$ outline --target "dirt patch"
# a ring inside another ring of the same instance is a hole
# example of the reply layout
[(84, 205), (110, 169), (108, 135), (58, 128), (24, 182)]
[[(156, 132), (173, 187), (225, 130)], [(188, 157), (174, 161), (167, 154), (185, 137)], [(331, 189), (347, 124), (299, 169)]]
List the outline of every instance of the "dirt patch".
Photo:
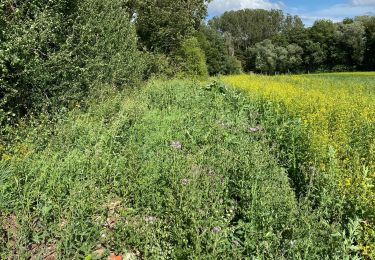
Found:
[(0, 216), (1, 228), (1, 233), (0, 231), (2, 243), (4, 243), (5, 247), (10, 251), (13, 256), (17, 256), (17, 246), (18, 236), (19, 226), (17, 220), (17, 218), (15, 214), (11, 214), (7, 216)]
[(34, 244), (30, 245), (30, 253), (31, 255), (30, 260), (42, 259), (45, 260), (53, 260), (57, 259), (57, 252), (56, 247), (57, 249), (56, 243), (51, 243), (47, 245), (39, 244)]

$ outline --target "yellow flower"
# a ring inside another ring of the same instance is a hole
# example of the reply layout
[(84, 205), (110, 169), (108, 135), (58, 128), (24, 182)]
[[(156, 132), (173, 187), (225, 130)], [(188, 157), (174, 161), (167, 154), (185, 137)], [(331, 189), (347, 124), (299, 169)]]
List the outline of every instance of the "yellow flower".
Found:
[[(327, 159), (331, 160), (328, 151), (331, 146), (335, 151), (334, 159), (342, 178), (337, 180), (337, 184), (343, 188), (352, 185), (352, 179), (353, 169), (366, 165), (371, 171), (375, 170), (375, 101), (375, 91), (367, 80), (361, 81), (362, 76), (375, 76), (375, 72), (366, 72), (364, 73), (341, 73), (306, 75), (288, 76), (239, 75), (222, 77), (223, 82), (247, 93), (250, 100), (263, 104), (262, 109), (269, 109), (268, 117), (281, 118), (283, 123), (288, 119), (300, 119), (305, 128), (306, 143), (309, 157), (307, 160), (314, 160), (322, 172), (328, 172), (330, 168), (327, 163)], [(361, 158), (359, 163), (356, 158)], [(371, 191), (374, 198), (375, 192)], [(344, 76), (346, 80), (341, 80)], [(375, 178), (375, 173), (371, 176)]]
[(6, 154), (3, 154), (2, 156), (2, 160), (5, 161), (11, 160), (12, 157)]

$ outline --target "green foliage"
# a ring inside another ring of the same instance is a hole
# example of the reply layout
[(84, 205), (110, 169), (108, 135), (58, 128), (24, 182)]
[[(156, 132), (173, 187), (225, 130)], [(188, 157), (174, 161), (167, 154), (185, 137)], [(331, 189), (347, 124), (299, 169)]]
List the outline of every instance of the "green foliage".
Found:
[[(50, 92), (59, 87), (60, 83), (64, 84), (64, 79), (57, 77), (59, 70), (64, 71), (68, 74), (73, 74), (73, 72), (68, 70), (69, 66), (68, 56), (62, 62), (61, 59), (65, 50), (61, 50), (64, 43), (60, 36), (67, 33), (65, 24), (70, 22), (70, 17), (60, 13), (54, 12), (55, 5), (49, 5), (43, 10), (39, 9), (38, 4), (34, 2), (28, 2), (23, 5), (17, 6), (11, 2), (7, 1), (11, 7), (7, 6), (12, 12), (2, 14), (7, 18), (5, 35), (0, 47), (1, 69), (1, 79), (0, 94), (4, 97), (3, 106), (7, 110), (11, 109), (22, 112), (28, 110), (31, 106), (40, 104), (41, 98), (45, 99), (50, 97)], [(75, 87), (73, 84), (72, 88), (74, 91)]]
[[(350, 70), (371, 70), (374, 64), (373, 60), (375, 47), (374, 42), (375, 21), (373, 16), (364, 16), (351, 19), (346, 19), (339, 23), (335, 23), (329, 20), (317, 20), (311, 28), (305, 28), (301, 18), (297, 16), (284, 15), (282, 11), (250, 10), (245, 8), (244, 10), (227, 12), (219, 17), (215, 17), (209, 21), (209, 25), (222, 35), (226, 41), (226, 48), (241, 61), (244, 71), (258, 71), (267, 73), (306, 72), (321, 70), (331, 70), (336, 71), (341, 69)], [(272, 40), (273, 46), (269, 45), (265, 40)], [(266, 44), (262, 47), (258, 44)]]
[(333, 72), (347, 72), (351, 71), (351, 67), (346, 65), (334, 65), (331, 70)]
[[(344, 233), (334, 234), (346, 239), (345, 243), (339, 245), (340, 249), (344, 249), (362, 257), (372, 259), (375, 255), (375, 234), (373, 229), (375, 220), (374, 187), (375, 180), (371, 174), (374, 170), (373, 149), (374, 116), (365, 114), (366, 108), (373, 105), (374, 84), (374, 73), (338, 73), (306, 76), (280, 76), (272, 77), (249, 75), (223, 77), (224, 81), (246, 91), (253, 105), (258, 107), (259, 121), (268, 136), (269, 144), (275, 152), (280, 164), (287, 170), (292, 185), (298, 198), (302, 201), (307, 200), (307, 204), (314, 208), (321, 208), (324, 218), (339, 222), (347, 228)], [(354, 236), (348, 238), (353, 220), (361, 218)], [(373, 109), (367, 108), (372, 113)]]
[(224, 35), (227, 41), (227, 48), (231, 50), (230, 54), (236, 56), (241, 62), (245, 71), (249, 71), (255, 69), (252, 67), (248, 67), (249, 62), (247, 61), (248, 48), (252, 47), (257, 43), (274, 36), (282, 29), (284, 18), (282, 11), (278, 10), (273, 10), (269, 11), (260, 9), (244, 9), (244, 10), (225, 12), (224, 14), (209, 21), (209, 25)]
[(136, 48), (136, 37), (134, 28), (130, 22), (126, 11), (122, 6), (121, 1), (97, 1), (93, 0), (75, 1), (55, 0), (57, 1), (30, 1), (20, 2), (16, 5), (14, 1), (2, 1), (2, 7), (9, 11), (3, 13), (1, 18), (5, 20), (5, 32), (3, 36), (4, 40), (0, 44), (0, 95), (2, 99), (1, 107), (7, 111), (11, 110), (21, 114), (46, 106), (59, 105), (71, 106), (88, 92), (91, 84), (96, 81), (122, 86), (126, 84), (132, 84), (139, 79), (142, 73), (142, 59)]
[(197, 34), (197, 38), (201, 47), (205, 53), (207, 64), (208, 70), (210, 75), (220, 75), (237, 74), (241, 72), (241, 63), (233, 56), (229, 55), (227, 48), (225, 44), (225, 38), (219, 34), (216, 30), (204, 25), (202, 25), (199, 32)]
[(239, 74), (242, 72), (242, 68), (241, 63), (235, 56), (227, 56), (225, 60), (224, 67), (225, 65), (225, 70), (226, 74)]
[(352, 23), (345, 23), (337, 24), (337, 26), (334, 37), (335, 45), (335, 49), (332, 55), (336, 62), (336, 64), (342, 65), (346, 65), (348, 67), (356, 68), (361, 66), (364, 58), (365, 48), (366, 44), (365, 29), (361, 22), (354, 22)]
[(305, 68), (309, 71), (315, 71), (325, 63), (326, 59), (326, 54), (320, 43), (311, 41), (312, 40), (308, 40), (305, 42), (304, 49), (304, 60)]
[(286, 46), (286, 49), (288, 54), (286, 62), (286, 67), (288, 71), (297, 72), (298, 72), (299, 69), (303, 61), (302, 59), (303, 51), (302, 47), (296, 44), (290, 44)]
[(171, 58), (164, 54), (160, 53), (145, 52), (146, 68), (144, 77), (147, 78), (157, 77), (157, 76), (170, 78), (174, 77), (176, 72), (176, 68), (173, 66), (174, 62)]
[(357, 221), (347, 226), (329, 215), (333, 210), (326, 205), (312, 207), (307, 201), (298, 201), (285, 171), (278, 165), (274, 150), (269, 149), (269, 126), (274, 123), (268, 121), (271, 111), (260, 110), (259, 103), (251, 103), (241, 94), (233, 91), (216, 81), (204, 87), (191, 82), (174, 81), (170, 82), (152, 82), (141, 91), (119, 93), (110, 86), (96, 88), (102, 90), (90, 97), (89, 106), (84, 109), (78, 108), (54, 118), (57, 122), (53, 123), (47, 118), (18, 132), (21, 138), (13, 146), (17, 148), (0, 162), (0, 233), (0, 258), (11, 258), (16, 252), (19, 258), (54, 256), (58, 258), (103, 258), (112, 251), (135, 258), (207, 259), (228, 258), (242, 259), (247, 257), (262, 258), (344, 258), (357, 255), (350, 250), (360, 230)]
[(276, 69), (276, 61), (277, 55), (276, 57), (275, 47), (270, 40), (266, 40), (262, 42), (255, 45), (255, 46), (252, 50), (253, 53), (255, 53), (255, 65), (257, 70), (262, 72), (269, 73), (273, 73)]
[(333, 22), (329, 20), (317, 20), (309, 30), (309, 37), (313, 42), (317, 42), (320, 43), (326, 50), (333, 42), (333, 38), (335, 30), (335, 26)]
[(206, 77), (208, 76), (208, 71), (206, 63), (206, 58), (204, 53), (199, 44), (197, 38), (193, 37), (185, 40), (182, 44), (181, 48), (177, 51), (176, 56), (176, 60), (181, 72), (191, 76)]
[(98, 80), (103, 83), (107, 83), (119, 87), (133, 84), (142, 77), (143, 69), (142, 63), (143, 63), (142, 57), (136, 48), (136, 35), (133, 25), (129, 20), (127, 9), (123, 7), (122, 1), (112, 1), (86, 0), (80, 2), (79, 8), (78, 12), (79, 16), (73, 28), (75, 32), (70, 43), (79, 46), (77, 53), (82, 59), (79, 61), (86, 60), (86, 65), (85, 69), (89, 79), (94, 80)]
[(299, 16), (295, 16), (287, 15), (284, 19), (282, 26), (281, 32), (273, 37), (272, 37), (274, 42), (275, 42), (279, 45), (285, 46), (289, 44), (296, 44), (300, 46), (303, 46), (304, 42), (306, 41), (308, 36), (307, 34), (307, 30), (304, 25), (300, 17)]
[(135, 20), (137, 31), (141, 44), (151, 51), (159, 51), (168, 54), (177, 50), (185, 39), (191, 37), (199, 27), (203, 18), (207, 15), (207, 0), (193, 0), (181, 1), (165, 0), (161, 1), (149, 0), (143, 0), (133, 3), (134, 8)]
[(366, 41), (366, 47), (364, 56), (363, 67), (364, 69), (372, 71), (375, 70), (375, 16), (359, 16), (361, 17), (356, 17), (355, 21), (357, 21), (361, 22), (365, 29)]
[(269, 40), (265, 40), (264, 42), (258, 43), (254, 47), (250, 49), (250, 53), (255, 59), (255, 67), (257, 71), (263, 72), (268, 74), (272, 74), (276, 72), (286, 73), (287, 72), (298, 72), (299, 69), (303, 61), (302, 58), (303, 53), (303, 49), (299, 46), (295, 44), (290, 44), (285, 47), (276, 46)]
[(208, 23), (214, 28), (221, 32), (228, 32), (233, 38), (234, 45), (238, 51), (242, 51), (255, 44), (271, 37), (276, 34), (282, 27), (284, 16), (281, 10), (273, 10), (269, 11), (260, 9), (244, 9), (244, 10), (225, 12), (222, 16), (214, 18)]

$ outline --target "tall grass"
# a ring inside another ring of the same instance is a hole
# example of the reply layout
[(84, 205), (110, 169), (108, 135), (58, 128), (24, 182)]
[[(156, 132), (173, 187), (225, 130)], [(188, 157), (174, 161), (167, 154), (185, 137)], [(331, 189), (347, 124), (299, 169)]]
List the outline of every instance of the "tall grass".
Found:
[(343, 222), (340, 214), (333, 214), (327, 205), (313, 205), (307, 201), (300, 201), (291, 185), (286, 171), (279, 165), (273, 149), (269, 147), (269, 136), (264, 128), (267, 124), (259, 115), (258, 103), (249, 102), (247, 97), (215, 82), (206, 86), (196, 82), (182, 81), (160, 82), (156, 80), (140, 91), (117, 92), (102, 86), (103, 91), (90, 98), (89, 105), (63, 114), (54, 122), (45, 121), (18, 129), (18, 137), (11, 147), (22, 147), (5, 151), (0, 164), (0, 258), (46, 257), (95, 259), (104, 257), (112, 252), (128, 257), (150, 259), (204, 259), (231, 258), (240, 259), (252, 256), (259, 258), (342, 258), (359, 255), (355, 247), (362, 228), (357, 219)]

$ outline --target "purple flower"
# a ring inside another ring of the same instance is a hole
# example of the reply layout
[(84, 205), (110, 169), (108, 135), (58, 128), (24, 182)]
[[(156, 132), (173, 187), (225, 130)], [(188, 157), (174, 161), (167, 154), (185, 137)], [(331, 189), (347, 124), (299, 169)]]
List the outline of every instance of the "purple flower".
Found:
[(213, 233), (217, 233), (221, 232), (221, 228), (219, 227), (214, 227), (212, 230)]
[(248, 130), (249, 132), (254, 133), (258, 132), (262, 130), (262, 127), (261, 126), (257, 126), (255, 127), (250, 127)]
[(178, 141), (172, 141), (171, 146), (173, 148), (177, 150), (181, 150), (182, 148), (182, 144)]

